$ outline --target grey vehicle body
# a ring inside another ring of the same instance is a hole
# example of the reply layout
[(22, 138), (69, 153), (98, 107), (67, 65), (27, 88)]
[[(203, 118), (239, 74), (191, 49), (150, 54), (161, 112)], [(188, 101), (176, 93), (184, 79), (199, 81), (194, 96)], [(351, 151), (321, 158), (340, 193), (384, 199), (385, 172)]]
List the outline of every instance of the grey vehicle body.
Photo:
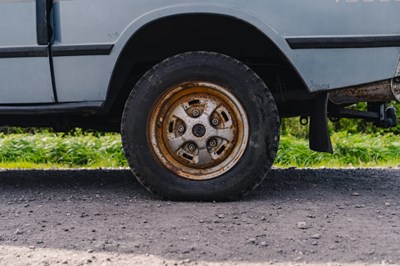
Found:
[[(57, 94), (57, 102), (94, 102), (100, 104), (106, 101), (113, 70), (121, 53), (128, 41), (139, 29), (154, 21), (172, 16), (198, 14), (223, 15), (246, 22), (256, 28), (272, 41), (287, 58), (304, 81), (310, 92), (329, 90), (382, 80), (394, 77), (399, 63), (399, 47), (367, 47), (361, 49), (357, 47), (324, 49), (292, 49), (287, 41), (303, 38), (313, 40), (345, 39), (355, 37), (387, 37), (400, 35), (400, 25), (398, 17), (400, 9), (400, 1), (387, 1), (305, 0), (301, 1), (289, 0), (276, 0), (253, 1), (231, 0), (195, 1), (167, 0), (150, 1), (139, 0), (63, 0), (55, 1), (53, 11), (54, 35), (52, 45), (54, 50), (60, 47), (95, 45), (109, 45), (113, 47), (109, 55), (80, 55), (54, 56), (53, 61), (55, 84), (52, 84), (49, 61), (47, 56), (5, 58), (0, 56), (0, 104), (55, 103), (53, 88)], [(35, 0), (12, 1), (4, 0), (0, 2), (0, 49), (21, 47), (32, 48), (41, 47), (37, 44)]]

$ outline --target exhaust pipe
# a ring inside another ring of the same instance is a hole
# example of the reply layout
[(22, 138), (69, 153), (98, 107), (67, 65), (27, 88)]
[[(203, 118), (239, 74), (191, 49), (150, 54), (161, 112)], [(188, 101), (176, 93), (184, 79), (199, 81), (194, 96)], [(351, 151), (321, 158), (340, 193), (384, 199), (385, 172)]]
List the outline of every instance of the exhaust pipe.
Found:
[(381, 102), (400, 101), (400, 76), (395, 78), (357, 86), (349, 87), (330, 92), (329, 97), (330, 101), (336, 104), (351, 104), (359, 102)]

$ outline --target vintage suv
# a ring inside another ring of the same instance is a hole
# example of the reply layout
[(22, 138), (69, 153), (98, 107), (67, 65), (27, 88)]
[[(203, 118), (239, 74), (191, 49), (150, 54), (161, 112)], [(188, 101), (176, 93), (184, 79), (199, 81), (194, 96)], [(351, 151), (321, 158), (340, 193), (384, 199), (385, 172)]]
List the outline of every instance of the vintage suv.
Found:
[[(278, 146), (280, 118), (302, 116), (304, 121), (310, 119), (310, 149), (331, 153), (332, 148), (327, 127), (327, 118), (362, 118), (379, 126), (390, 127), (396, 124), (395, 109), (386, 107), (387, 102), (400, 99), (400, 0), (392, 0), (125, 0), (0, 0), (0, 125), (35, 126), (50, 126), (58, 130), (80, 127), (108, 131), (120, 131), (127, 159), (137, 179), (151, 192), (164, 198), (180, 200), (230, 200), (239, 198), (255, 188), (266, 176), (274, 160)], [(347, 107), (356, 102), (368, 102), (368, 111), (351, 110)]]

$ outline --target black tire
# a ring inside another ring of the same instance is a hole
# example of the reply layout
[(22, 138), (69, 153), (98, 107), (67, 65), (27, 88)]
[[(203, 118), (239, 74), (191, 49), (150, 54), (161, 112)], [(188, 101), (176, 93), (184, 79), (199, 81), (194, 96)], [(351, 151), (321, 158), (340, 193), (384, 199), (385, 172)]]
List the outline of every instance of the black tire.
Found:
[[(127, 160), (134, 174), (142, 185), (148, 190), (164, 199), (175, 200), (196, 200), (215, 201), (235, 200), (239, 199), (254, 189), (266, 178), (275, 158), (279, 141), (279, 116), (275, 102), (268, 88), (258, 75), (247, 66), (235, 59), (224, 55), (211, 52), (187, 52), (169, 58), (158, 64), (148, 71), (138, 82), (127, 99), (122, 119), (121, 127), (122, 141)], [(171, 87), (186, 81), (198, 80), (209, 81), (227, 88), (239, 100), (247, 114), (249, 129), (249, 137), (247, 147), (233, 168), (217, 177), (201, 181), (184, 178), (169, 170), (163, 165), (154, 153), (149, 142), (147, 130), (149, 121), (149, 116), (160, 96)]]

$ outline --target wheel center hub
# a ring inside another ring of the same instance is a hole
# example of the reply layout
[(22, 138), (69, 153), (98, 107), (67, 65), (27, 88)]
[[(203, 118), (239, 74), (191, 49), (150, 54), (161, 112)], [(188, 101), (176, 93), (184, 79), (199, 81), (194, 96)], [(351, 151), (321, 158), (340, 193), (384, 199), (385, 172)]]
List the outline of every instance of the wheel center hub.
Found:
[(192, 132), (194, 136), (199, 137), (199, 138), (204, 136), (206, 133), (206, 128), (201, 124), (197, 124), (192, 128)]

